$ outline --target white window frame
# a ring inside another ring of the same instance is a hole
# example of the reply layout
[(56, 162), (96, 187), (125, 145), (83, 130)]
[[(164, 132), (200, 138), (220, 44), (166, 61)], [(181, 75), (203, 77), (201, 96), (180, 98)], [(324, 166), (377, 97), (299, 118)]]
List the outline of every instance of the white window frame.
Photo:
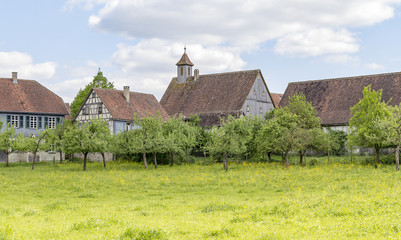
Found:
[(53, 129), (56, 127), (56, 122), (57, 124), (56, 120), (56, 117), (48, 117), (48, 128)]
[(37, 116), (30, 116), (30, 120), (29, 125), (30, 125), (29, 127), (33, 129), (36, 129), (37, 127)]
[(11, 115), (11, 126), (14, 126), (15, 128), (19, 128), (19, 116), (17, 115)]

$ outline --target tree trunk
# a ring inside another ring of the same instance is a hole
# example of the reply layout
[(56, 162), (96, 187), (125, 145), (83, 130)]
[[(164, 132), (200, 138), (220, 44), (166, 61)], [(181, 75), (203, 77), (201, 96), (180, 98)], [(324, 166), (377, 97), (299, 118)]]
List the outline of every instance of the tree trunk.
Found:
[(379, 159), (380, 161), (379, 156), (379, 152), (380, 148), (376, 146), (375, 148), (376, 156), (376, 164), (379, 164)]
[(227, 154), (228, 153), (224, 152), (223, 157), (223, 164), (226, 172), (228, 172), (228, 158), (227, 160), (228, 156), (227, 158)]
[(55, 166), (55, 155), (53, 158), (53, 166)]
[(299, 154), (300, 159), (299, 164), (302, 165), (303, 165), (303, 153), (304, 152), (300, 151), (299, 152), (300, 156)]
[(399, 168), (399, 154), (401, 142), (401, 137), (399, 134), (398, 138), (398, 142), (397, 144), (395, 157), (396, 159), (396, 171), (397, 171), (401, 170)]
[(82, 154), (84, 154), (84, 160), (83, 171), (86, 171), (86, 169), (87, 155), (88, 153), (87, 152)]
[(148, 167), (146, 156), (146, 154), (144, 151), (143, 156), (143, 157), (145, 169), (149, 168)]
[(157, 168), (157, 156), (155, 151), (153, 155), (154, 159), (154, 164), (156, 170)]
[(59, 151), (60, 159), (60, 164), (61, 164), (63, 160), (62, 157), (62, 151)]
[(269, 162), (271, 162), (271, 152), (269, 152), (267, 153)]
[(353, 149), (351, 147), (351, 163), (353, 163)]
[(189, 160), (189, 155), (187, 147), (186, 149), (186, 161), (188, 164)]
[(34, 170), (35, 163), (36, 157), (36, 152), (35, 152), (33, 157), (32, 170)]
[(9, 154), (11, 153), (7, 153), (6, 151), (6, 167), (9, 167)]
[(328, 151), (328, 163), (330, 163), (330, 151)]
[(104, 152), (101, 152), (103, 163), (104, 168), (106, 168), (106, 165), (105, 156)]
[(170, 152), (171, 159), (170, 160), (170, 166), (173, 166), (174, 162), (174, 153), (172, 152)]
[(289, 165), (289, 160), (288, 155), (289, 157), (289, 151), (287, 151), (286, 153), (285, 151), (285, 156), (286, 166), (288, 169)]

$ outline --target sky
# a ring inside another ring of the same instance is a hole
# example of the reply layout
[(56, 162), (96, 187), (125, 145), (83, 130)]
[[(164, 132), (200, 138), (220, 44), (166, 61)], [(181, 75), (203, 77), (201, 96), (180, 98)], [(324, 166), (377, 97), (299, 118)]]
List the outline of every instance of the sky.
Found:
[(150, 93), (160, 100), (171, 79), (177, 75), (176, 64), (184, 52), (184, 46), (189, 57), (201, 74), (260, 69), (271, 93), (283, 93), (290, 82), (384, 73), (401, 71), (401, 0), (220, 0), (189, 1), (185, 0), (46, 0), (0, 0), (0, 77), (11, 77), (11, 72), (17, 71), (19, 78), (36, 80), (63, 98), (65, 102), (72, 102), (78, 91), (91, 81), (100, 68), (104, 75), (119, 89), (129, 85), (132, 91)]

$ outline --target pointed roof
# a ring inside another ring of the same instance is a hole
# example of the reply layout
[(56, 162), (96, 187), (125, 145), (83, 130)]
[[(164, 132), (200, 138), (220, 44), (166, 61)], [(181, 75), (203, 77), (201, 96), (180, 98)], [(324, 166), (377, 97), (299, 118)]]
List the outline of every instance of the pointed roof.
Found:
[(144, 118), (150, 115), (155, 116), (159, 111), (163, 120), (168, 120), (169, 116), (164, 109), (157, 100), (152, 94), (148, 94), (135, 92), (130, 92), (130, 102), (126, 101), (123, 90), (104, 89), (98, 88), (93, 88), (93, 89), (106, 107), (114, 119), (121, 120), (128, 120), (132, 121), (134, 114), (138, 115), (140, 118)]
[(186, 53), (185, 51), (181, 58), (176, 64), (178, 66), (186, 65), (193, 66), (195, 65), (190, 61), (190, 60), (187, 54)]
[(315, 108), (324, 126), (333, 126), (337, 125), (342, 126), (348, 124), (351, 117), (350, 108), (359, 102), (359, 100), (363, 98), (362, 92), (365, 86), (371, 85), (372, 90), (378, 90), (382, 89), (382, 100), (388, 102), (391, 98), (390, 105), (398, 105), (401, 101), (401, 72), (391, 73), (350, 77), (310, 81), (296, 82), (289, 83), (287, 88), (282, 98), (279, 107), (286, 107), (289, 103), (289, 97), (290, 97), (297, 93), (301, 93), (305, 94), (306, 98)]
[(18, 83), (13, 83), (12, 78), (0, 78), (0, 112), (11, 112), (30, 113), (64, 115), (68, 115), (69, 113), (62, 99), (57, 95), (36, 81), (34, 80), (26, 80), (18, 79)]
[[(177, 78), (173, 78), (163, 96), (160, 102), (169, 115), (182, 114), (187, 118), (194, 114), (201, 116), (201, 122), (203, 118), (213, 117), (213, 125), (219, 124), (220, 120), (220, 115), (238, 115), (240, 112), (256, 80), (260, 70), (251, 70), (247, 71), (243, 71), (222, 73), (214, 74), (200, 75), (196, 82), (193, 77), (189, 77), (186, 83), (177, 83)], [(204, 123), (205, 126), (210, 123)]]

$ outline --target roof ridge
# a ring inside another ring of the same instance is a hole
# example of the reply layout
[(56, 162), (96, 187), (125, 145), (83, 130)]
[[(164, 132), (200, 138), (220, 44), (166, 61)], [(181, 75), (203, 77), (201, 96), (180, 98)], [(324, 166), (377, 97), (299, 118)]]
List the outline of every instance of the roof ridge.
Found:
[(260, 69), (255, 69), (251, 70), (247, 70), (235, 71), (229, 72), (217, 73), (201, 74), (198, 76), (202, 76), (217, 75), (223, 75), (227, 74), (240, 73), (253, 72), (255, 71), (260, 72)]
[[(114, 89), (98, 88), (92, 88), (95, 89), (110, 91), (115, 91), (122, 92), (125, 90)], [(143, 93), (134, 91), (130, 91), (130, 93), (134, 93), (148, 95), (152, 95), (154, 94), (148, 93)]]
[(369, 77), (384, 76), (388, 76), (400, 74), (401, 76), (401, 72), (393, 72), (389, 73), (373, 74), (364, 75), (361, 75), (346, 77), (328, 78), (324, 79), (313, 80), (299, 81), (293, 82), (289, 82), (289, 84), (297, 84), (301, 83), (318, 82), (328, 81), (339, 80), (346, 80), (358, 78), (365, 77)]

